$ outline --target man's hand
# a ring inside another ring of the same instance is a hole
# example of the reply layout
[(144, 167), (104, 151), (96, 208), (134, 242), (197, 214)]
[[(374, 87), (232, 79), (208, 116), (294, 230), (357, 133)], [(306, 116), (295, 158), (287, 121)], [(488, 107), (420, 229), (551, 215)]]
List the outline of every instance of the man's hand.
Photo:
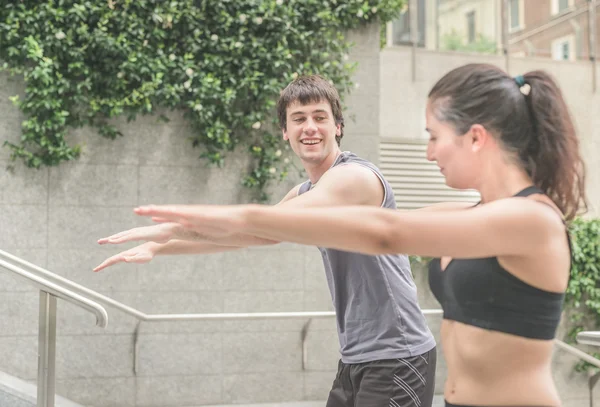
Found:
[(129, 263), (143, 264), (151, 261), (155, 255), (155, 249), (158, 245), (152, 242), (148, 242), (128, 250), (122, 252), (107, 259), (92, 270), (96, 272), (108, 267), (122, 262)]

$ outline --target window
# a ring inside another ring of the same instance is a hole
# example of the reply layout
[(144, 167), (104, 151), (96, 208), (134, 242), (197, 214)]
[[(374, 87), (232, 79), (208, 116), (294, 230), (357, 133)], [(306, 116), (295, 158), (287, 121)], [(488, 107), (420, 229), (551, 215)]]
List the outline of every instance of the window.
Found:
[(570, 55), (570, 50), (569, 43), (567, 42), (563, 42), (565, 43), (560, 44), (559, 49), (559, 55), (560, 59), (564, 60), (568, 60)]
[[(410, 28), (410, 9), (407, 7), (404, 11), (400, 13), (399, 17), (395, 20), (391, 22), (392, 38), (392, 45), (411, 45)], [(418, 0), (417, 5), (417, 45), (421, 47), (425, 47), (425, 15), (426, 11), (425, 6), (425, 0)]]
[(510, 30), (513, 31), (519, 30), (521, 27), (521, 0), (509, 0), (509, 12)]
[(573, 36), (569, 36), (554, 40), (552, 43), (552, 58), (556, 60), (574, 60), (575, 54), (575, 42)]
[(552, 0), (552, 14), (557, 14), (562, 12), (570, 8), (573, 4), (573, 0)]
[(476, 41), (475, 17), (475, 11), (472, 11), (466, 14), (467, 24), (467, 37), (468, 43), (472, 43)]

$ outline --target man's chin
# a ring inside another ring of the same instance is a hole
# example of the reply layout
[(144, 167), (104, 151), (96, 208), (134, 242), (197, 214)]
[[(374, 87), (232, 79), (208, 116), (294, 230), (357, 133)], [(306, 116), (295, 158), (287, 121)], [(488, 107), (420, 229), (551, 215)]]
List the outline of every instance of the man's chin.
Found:
[(324, 158), (322, 154), (318, 152), (314, 152), (314, 153), (303, 154), (298, 157), (304, 162), (311, 163), (313, 163), (312, 164), (321, 162)]

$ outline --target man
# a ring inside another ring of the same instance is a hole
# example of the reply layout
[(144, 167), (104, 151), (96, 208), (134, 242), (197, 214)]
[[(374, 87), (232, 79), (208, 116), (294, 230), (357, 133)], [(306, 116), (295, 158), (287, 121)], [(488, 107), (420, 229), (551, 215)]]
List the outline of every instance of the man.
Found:
[[(383, 407), (430, 407), (433, 397), (436, 359), (435, 342), (417, 302), (417, 296), (407, 255), (372, 256), (320, 248), (336, 314), (341, 356), (336, 377), (326, 407), (358, 406)], [(282, 135), (300, 159), (309, 179), (291, 190), (278, 204), (293, 208), (357, 205), (371, 205), (396, 209), (393, 191), (378, 169), (372, 164), (349, 152), (342, 152), (339, 146), (343, 135), (344, 123), (340, 99), (335, 87), (319, 76), (298, 77), (282, 91), (277, 108)], [(236, 235), (218, 240), (203, 241), (204, 237), (173, 223), (163, 223), (152, 226), (134, 229), (100, 240), (101, 244), (144, 240), (148, 242), (112, 257), (96, 267), (95, 272), (118, 262), (146, 263), (156, 255), (213, 253), (253, 246), (278, 243), (256, 236)]]

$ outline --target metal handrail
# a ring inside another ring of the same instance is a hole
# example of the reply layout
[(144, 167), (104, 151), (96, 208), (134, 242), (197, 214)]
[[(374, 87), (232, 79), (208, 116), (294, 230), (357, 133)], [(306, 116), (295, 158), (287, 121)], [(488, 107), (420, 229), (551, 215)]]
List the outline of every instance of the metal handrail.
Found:
[(104, 328), (108, 325), (108, 315), (104, 307), (97, 303), (71, 290), (25, 270), (19, 267), (0, 259), (0, 266), (11, 271), (20, 277), (30, 282), (30, 284), (55, 297), (60, 298), (92, 313), (96, 316), (96, 326)]
[(65, 278), (4, 251), (0, 250), (0, 261), (10, 261), (18, 264), (41, 276), (45, 279), (52, 281), (67, 287), (75, 292), (111, 307), (117, 309), (142, 321), (156, 322), (176, 320), (178, 321), (211, 320), (250, 319), (304, 318), (322, 318), (333, 317), (336, 313), (327, 311), (323, 312), (271, 312), (249, 313), (227, 313), (205, 314), (147, 314), (124, 304)]
[[(4, 251), (0, 250), (0, 266), (27, 280), (32, 284), (40, 288), (38, 387), (37, 407), (54, 407), (55, 390), (56, 298), (62, 298), (96, 314), (98, 326), (106, 327), (108, 319), (107, 313), (102, 306), (95, 301), (119, 310), (142, 321), (154, 322), (169, 321), (216, 320), (249, 319), (286, 319), (297, 318), (308, 319), (302, 331), (303, 369), (307, 359), (307, 333), (310, 322), (315, 318), (330, 318), (336, 315), (333, 311), (299, 312), (271, 312), (237, 313), (189, 314), (147, 314), (94, 291), (27, 261)], [(423, 314), (441, 314), (441, 310), (423, 310)]]
[[(579, 349), (565, 343), (565, 342), (555, 339), (556, 345), (562, 349), (578, 357), (582, 360), (593, 365), (598, 368), (600, 368), (600, 360)], [(581, 344), (582, 342), (577, 341)]]
[[(147, 314), (117, 301), (113, 299), (58, 275), (4, 251), (0, 250), (0, 260), (5, 259), (15, 262), (22, 266), (42, 275), (46, 279), (55, 281), (82, 295), (85, 295), (97, 301), (106, 305), (117, 309), (136, 318), (141, 321), (155, 322), (172, 321), (217, 320), (245, 319), (312, 318), (327, 318), (336, 316), (334, 311), (283, 312), (230, 313), (194, 314)], [(424, 310), (424, 314), (434, 314), (441, 313), (441, 310)]]
[[(57, 298), (64, 300), (96, 315), (96, 325), (103, 328), (108, 325), (108, 314), (102, 305), (56, 282), (26, 270), (0, 257), (0, 268), (4, 268), (39, 289), (39, 315), (38, 344), (37, 407), (54, 407), (55, 403), (56, 332), (57, 312)], [(11, 259), (15, 256), (10, 255)]]
[(585, 331), (578, 333), (576, 337), (576, 341), (580, 344), (593, 346), (600, 347), (600, 331)]
[(48, 280), (53, 281), (74, 291), (81, 295), (95, 300), (118, 309), (128, 314), (143, 320), (146, 314), (141, 313), (135, 309), (127, 306), (121, 303), (74, 282), (52, 272), (2, 250), (0, 250), (0, 260), (16, 263), (32, 272), (37, 274)]
[[(589, 345), (593, 346), (600, 347), (600, 331), (584, 331), (576, 334), (576, 339), (577, 343), (584, 345)], [(588, 384), (590, 403), (590, 407), (593, 407), (593, 389), (594, 387), (600, 379), (600, 372), (597, 372), (588, 378)], [(597, 362), (598, 360), (584, 353), (586, 357), (582, 359), (600, 369), (600, 365)]]
[[(290, 319), (299, 318), (308, 319), (302, 330), (302, 361), (304, 370), (307, 362), (307, 339), (309, 326), (313, 318), (325, 318), (336, 317), (334, 311), (230, 313), (194, 314), (147, 314), (112, 299), (74, 282), (8, 253), (0, 249), (0, 266), (5, 268), (28, 280), (39, 287), (43, 287), (40, 305), (40, 343), (42, 343), (42, 327), (46, 321), (42, 321), (42, 316), (46, 317), (54, 312), (54, 327), (44, 327), (45, 334), (55, 335), (55, 303), (53, 308), (51, 303), (57, 297), (62, 298), (77, 305), (93, 312), (99, 307), (102, 311), (97, 315), (97, 322), (99, 326), (105, 327), (107, 322), (107, 314), (103, 307), (86, 297), (85, 295), (99, 302), (119, 310), (136, 318), (141, 321), (155, 322), (169, 321), (216, 320), (249, 319)], [(556, 346), (599, 368), (600, 360), (562, 341), (554, 339)], [(40, 402), (40, 390), (38, 385), (38, 407), (54, 407), (54, 394), (48, 394), (48, 389), (54, 390), (54, 373), (51, 374), (51, 383), (47, 383), (48, 371), (45, 377), (45, 401)], [(578, 342), (584, 344), (595, 344), (600, 347), (600, 332), (583, 332), (578, 335)], [(439, 315), (444, 312), (440, 309), (426, 309), (421, 311), (426, 315)], [(38, 384), (40, 382), (43, 369), (41, 354), (38, 372)], [(7, 261), (15, 262), (31, 271), (31, 273), (11, 264)], [(43, 313), (43, 300), (49, 305), (45, 308), (51, 312)], [(49, 349), (49, 359), (54, 358), (54, 349)], [(40, 276), (32, 273), (40, 273)], [(50, 295), (44, 298), (44, 294)], [(590, 393), (592, 387), (590, 381)]]

